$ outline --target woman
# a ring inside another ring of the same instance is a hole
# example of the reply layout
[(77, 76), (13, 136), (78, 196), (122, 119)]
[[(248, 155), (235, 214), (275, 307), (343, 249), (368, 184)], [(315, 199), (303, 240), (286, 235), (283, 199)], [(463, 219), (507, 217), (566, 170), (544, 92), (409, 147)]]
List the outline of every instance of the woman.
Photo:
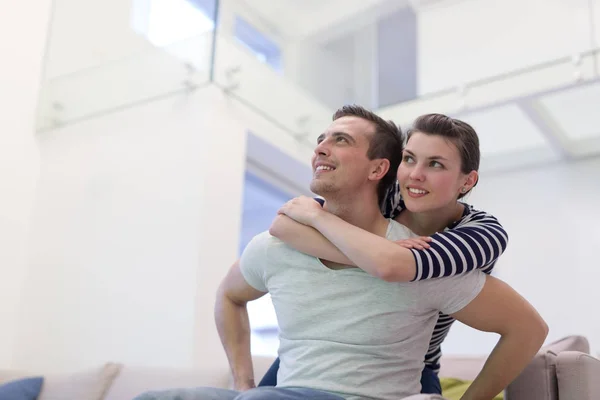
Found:
[[(505, 249), (509, 238), (496, 218), (459, 201), (477, 184), (480, 155), (478, 138), (474, 129), (465, 122), (439, 114), (428, 114), (418, 118), (409, 131), (407, 142), (397, 174), (397, 183), (390, 190), (382, 206), (383, 214), (406, 226), (422, 238), (393, 242), (355, 227), (321, 208), (315, 208), (313, 199), (302, 197), (291, 200), (282, 207), (269, 232), (299, 251), (334, 262), (356, 266), (373, 275), (389, 281), (413, 281), (451, 276), (466, 273), (476, 268), (490, 274), (497, 259)], [(438, 376), (441, 345), (454, 321), (452, 317), (440, 313), (425, 359), (425, 367), (422, 374), (422, 393), (442, 393)], [(277, 359), (259, 385), (276, 385)]]

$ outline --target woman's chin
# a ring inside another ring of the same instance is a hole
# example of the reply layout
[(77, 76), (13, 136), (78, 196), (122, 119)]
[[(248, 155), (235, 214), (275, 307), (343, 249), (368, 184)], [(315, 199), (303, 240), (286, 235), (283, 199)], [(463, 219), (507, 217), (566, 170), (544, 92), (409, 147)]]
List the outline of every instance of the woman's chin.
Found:
[(432, 208), (430, 204), (422, 199), (417, 199), (407, 198), (403, 200), (407, 209), (412, 212), (424, 212), (428, 211)]

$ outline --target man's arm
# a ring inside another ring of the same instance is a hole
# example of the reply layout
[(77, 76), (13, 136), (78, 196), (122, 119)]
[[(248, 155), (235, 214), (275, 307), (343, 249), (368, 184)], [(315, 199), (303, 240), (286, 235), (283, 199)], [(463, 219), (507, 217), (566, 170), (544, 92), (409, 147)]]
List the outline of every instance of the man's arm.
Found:
[(247, 302), (257, 299), (266, 294), (255, 289), (247, 283), (241, 272), (238, 259), (232, 266), (218, 289), (215, 307), (215, 320), (220, 338), (228, 358), (234, 381), (234, 389), (242, 391), (255, 387), (253, 369), (250, 348), (250, 331), (249, 320), (246, 306)]
[(542, 345), (548, 333), (548, 327), (536, 310), (523, 298), (507, 284), (491, 276), (487, 276), (482, 290), (473, 301), (452, 316), (465, 324), (481, 331), (492, 332), (500, 334), (501, 338), (486, 362), (482, 370), (462, 398), (462, 400), (484, 400), (491, 399), (507, 387), (527, 365), (535, 355)]

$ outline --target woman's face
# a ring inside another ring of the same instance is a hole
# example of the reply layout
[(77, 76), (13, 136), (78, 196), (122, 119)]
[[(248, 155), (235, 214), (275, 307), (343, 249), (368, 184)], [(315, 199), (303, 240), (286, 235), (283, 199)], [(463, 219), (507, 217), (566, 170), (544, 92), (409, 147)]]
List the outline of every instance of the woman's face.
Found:
[(397, 176), (400, 185), (401, 193), (407, 209), (413, 212), (423, 212), (439, 210), (454, 205), (462, 189), (471, 189), (469, 175), (461, 172), (461, 158), (457, 147), (450, 141), (438, 135), (430, 135), (415, 131), (410, 138), (405, 148)]

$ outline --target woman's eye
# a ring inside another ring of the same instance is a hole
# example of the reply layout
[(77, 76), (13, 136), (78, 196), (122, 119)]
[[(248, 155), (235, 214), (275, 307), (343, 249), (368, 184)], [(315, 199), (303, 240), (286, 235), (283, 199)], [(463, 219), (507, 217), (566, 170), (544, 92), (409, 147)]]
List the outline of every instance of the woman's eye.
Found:
[(432, 167), (437, 168), (443, 168), (444, 166), (440, 163), (436, 161), (432, 161), (431, 164)]
[(403, 157), (403, 161), (406, 163), (413, 163), (414, 161), (413, 157), (407, 155)]

